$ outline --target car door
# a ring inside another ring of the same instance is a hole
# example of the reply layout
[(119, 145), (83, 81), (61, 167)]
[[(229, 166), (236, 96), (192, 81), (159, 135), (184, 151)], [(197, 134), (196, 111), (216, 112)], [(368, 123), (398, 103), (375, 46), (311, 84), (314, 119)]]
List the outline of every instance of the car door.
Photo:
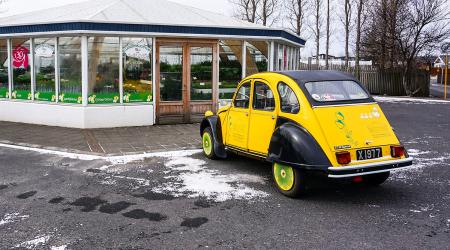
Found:
[(236, 94), (231, 107), (228, 114), (227, 125), (228, 125), (226, 141), (227, 146), (235, 147), (243, 150), (247, 150), (248, 137), (249, 121), (249, 109), (251, 98), (251, 81), (242, 83)]
[(277, 118), (275, 93), (267, 83), (262, 80), (255, 80), (253, 84), (253, 94), (250, 116), (249, 138), (248, 145), (249, 151), (259, 154), (267, 155), (271, 138), (275, 128)]

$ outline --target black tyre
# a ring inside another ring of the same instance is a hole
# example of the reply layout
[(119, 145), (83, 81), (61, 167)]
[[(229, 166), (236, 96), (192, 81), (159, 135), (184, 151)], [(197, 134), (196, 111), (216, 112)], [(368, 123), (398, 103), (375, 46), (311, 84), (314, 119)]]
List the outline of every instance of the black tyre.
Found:
[(382, 184), (389, 178), (390, 174), (390, 172), (385, 172), (381, 173), (364, 176), (363, 178), (365, 183), (371, 186), (378, 186)]
[(273, 163), (272, 169), (274, 181), (277, 188), (279, 192), (286, 196), (294, 198), (304, 195), (306, 192), (307, 187), (306, 182), (306, 176), (302, 171), (292, 167), (277, 163)]
[(203, 151), (206, 156), (211, 159), (216, 159), (218, 158), (216, 154), (215, 155), (214, 147), (215, 143), (213, 135), (211, 130), (208, 126), (208, 128), (205, 128), (202, 135), (202, 145)]

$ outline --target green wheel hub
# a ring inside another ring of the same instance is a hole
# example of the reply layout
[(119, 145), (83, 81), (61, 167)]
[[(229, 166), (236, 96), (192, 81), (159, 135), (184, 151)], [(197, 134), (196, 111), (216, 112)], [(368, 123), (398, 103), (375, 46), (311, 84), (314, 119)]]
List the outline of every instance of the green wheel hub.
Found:
[(280, 189), (284, 191), (289, 191), (293, 188), (295, 179), (294, 172), (293, 168), (288, 166), (282, 165), (278, 163), (274, 163), (273, 169), (274, 175), (275, 180)]
[(203, 135), (202, 139), (203, 149), (205, 154), (209, 156), (211, 154), (212, 150), (212, 142), (211, 135), (209, 133), (205, 132)]

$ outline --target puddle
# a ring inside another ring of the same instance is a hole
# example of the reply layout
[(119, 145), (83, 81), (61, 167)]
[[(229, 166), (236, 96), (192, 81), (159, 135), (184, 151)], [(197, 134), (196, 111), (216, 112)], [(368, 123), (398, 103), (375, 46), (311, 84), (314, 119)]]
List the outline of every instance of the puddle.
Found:
[(99, 209), (100, 212), (110, 214), (115, 214), (124, 210), (136, 204), (123, 201), (120, 201), (120, 202), (109, 204), (102, 205)]
[(123, 213), (122, 215), (128, 218), (137, 219), (146, 219), (150, 221), (154, 221), (158, 222), (159, 221), (166, 220), (167, 218), (168, 217), (159, 213), (150, 213), (145, 211), (141, 209), (137, 209), (126, 213)]
[(61, 197), (57, 197), (52, 199), (48, 202), (51, 204), (58, 204), (65, 200), (65, 198)]
[(38, 192), (36, 191), (28, 191), (30, 192), (23, 193), (17, 196), (15, 196), (19, 199), (25, 199), (29, 198), (33, 196)]
[(71, 203), (70, 204), (70, 205), (84, 207), (80, 210), (83, 212), (90, 212), (96, 210), (96, 209), (98, 206), (103, 204), (107, 202), (97, 197), (82, 197)]
[(172, 200), (176, 198), (173, 196), (161, 193), (149, 192), (145, 192), (147, 193), (132, 195), (135, 197), (139, 198), (143, 198), (147, 200)]
[(208, 219), (205, 217), (198, 217), (196, 218), (185, 218), (183, 222), (182, 221), (181, 226), (191, 228), (197, 228), (204, 224), (208, 222)]

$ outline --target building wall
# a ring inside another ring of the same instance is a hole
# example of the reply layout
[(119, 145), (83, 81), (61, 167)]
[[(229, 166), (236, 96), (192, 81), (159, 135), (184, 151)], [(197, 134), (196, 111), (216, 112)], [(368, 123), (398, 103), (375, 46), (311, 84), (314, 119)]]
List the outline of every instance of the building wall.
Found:
[(0, 101), (0, 119), (4, 121), (53, 126), (68, 127), (84, 129), (137, 126), (146, 126), (153, 125), (154, 118), (153, 105), (135, 105), (113, 106), (92, 106), (88, 107), (52, 104), (44, 103), (36, 103), (16, 101)]

